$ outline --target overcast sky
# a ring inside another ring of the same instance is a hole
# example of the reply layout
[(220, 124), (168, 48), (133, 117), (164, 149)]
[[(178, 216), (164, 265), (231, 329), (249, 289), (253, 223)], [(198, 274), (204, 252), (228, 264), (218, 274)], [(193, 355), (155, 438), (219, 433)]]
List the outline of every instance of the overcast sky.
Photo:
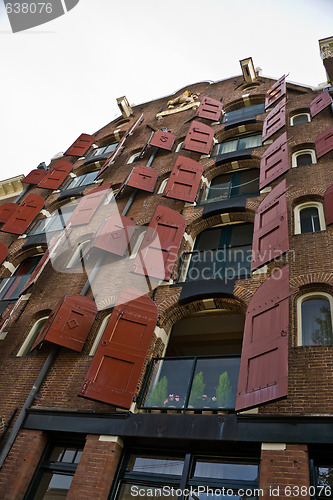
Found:
[(0, 178), (6, 179), (19, 174), (27, 174), (42, 161), (48, 162), (53, 155), (68, 148), (81, 132), (93, 133), (119, 115), (116, 98), (126, 94), (131, 104), (137, 104), (172, 93), (189, 84), (205, 80), (217, 81), (241, 73), (239, 60), (251, 56), (255, 66), (263, 68), (263, 75), (278, 78), (289, 71), (288, 80), (314, 86), (326, 81), (326, 74), (320, 57), (318, 40), (333, 35), (333, 0), (191, 0), (170, 0), (163, 2), (156, 0), (80, 0), (78, 5), (65, 15), (42, 26), (18, 33), (12, 34), (2, 0), (0, 0), (1, 105), (0, 138), (2, 144), (0, 162)]

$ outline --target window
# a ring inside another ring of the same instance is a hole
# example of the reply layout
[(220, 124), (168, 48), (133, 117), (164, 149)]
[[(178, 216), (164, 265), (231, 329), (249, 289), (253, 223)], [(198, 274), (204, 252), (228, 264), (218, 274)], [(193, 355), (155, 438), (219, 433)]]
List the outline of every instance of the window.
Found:
[(212, 179), (210, 186), (207, 190), (206, 198), (205, 202), (217, 201), (247, 195), (259, 194), (259, 170), (255, 169), (248, 170), (240, 170), (238, 171), (220, 175)]
[(56, 211), (49, 217), (42, 219), (38, 220), (29, 233), (29, 236), (46, 233), (47, 232), (59, 231), (62, 230), (75, 209), (78, 203), (77, 201), (65, 204)]
[(175, 152), (177, 152), (181, 151), (182, 147), (184, 141), (180, 141), (182, 142), (179, 142), (175, 150)]
[(290, 125), (293, 126), (298, 125), (304, 123), (310, 122), (311, 120), (310, 114), (308, 113), (300, 113), (295, 115), (290, 118)]
[(292, 156), (292, 167), (297, 167), (309, 165), (317, 163), (316, 158), (315, 151), (311, 149), (305, 149), (307, 150), (303, 150), (293, 153)]
[(21, 292), (24, 286), (37, 265), (42, 255), (37, 256), (31, 257), (24, 260), (17, 268), (11, 277), (3, 278), (0, 282), (0, 300), (11, 300), (18, 299)]
[(24, 500), (32, 499), (37, 500), (65, 499), (69, 490), (71, 483), (82, 454), (83, 448), (83, 443), (65, 443), (57, 444), (53, 443), (48, 446), (44, 454), (42, 461), (26, 494)]
[(37, 321), (35, 323), (28, 334), (26, 340), (25, 340), (17, 354), (18, 357), (26, 356), (29, 353), (32, 346), (42, 329), (48, 318), (48, 316), (44, 316)]
[(87, 247), (91, 240), (89, 239), (77, 245), (77, 247), (73, 255), (67, 265), (67, 269), (79, 268), (83, 271), (84, 267), (84, 263), (82, 262), (82, 258)]
[[(259, 461), (252, 458), (227, 457), (229, 458), (194, 455), (189, 454), (183, 455), (167, 455), (141, 454), (126, 456), (121, 472), (121, 478), (115, 498), (119, 500), (128, 500), (139, 494), (141, 498), (145, 499), (163, 496), (163, 487), (167, 488), (169, 498), (180, 498), (184, 490), (188, 490), (186, 497), (190, 500), (202, 500), (208, 498), (226, 498), (225, 493), (230, 498), (237, 500), (257, 499), (260, 494), (258, 490), (259, 482)], [(223, 495), (222, 485), (225, 492)]]
[(324, 450), (314, 446), (313, 454), (316, 457), (310, 461), (311, 484), (310, 488), (314, 490), (311, 494), (314, 493), (316, 494), (310, 497), (318, 500), (332, 498), (333, 496), (333, 474), (332, 451), (331, 446), (327, 445)]
[(215, 156), (236, 151), (244, 150), (250, 148), (254, 148), (258, 147), (262, 145), (262, 136), (260, 132), (259, 134), (245, 135), (226, 140), (214, 146), (213, 149), (212, 156)]
[(253, 231), (253, 224), (249, 223), (241, 223), (210, 228), (203, 231), (197, 236), (192, 252), (187, 252), (183, 254), (180, 272), (180, 280), (193, 281), (200, 280), (230, 278), (228, 279), (250, 277), (250, 271)]
[(102, 157), (100, 156), (106, 157), (110, 155), (116, 148), (118, 144), (118, 142), (114, 143), (113, 143), (106, 146), (100, 147), (94, 149), (87, 155), (87, 159), (91, 159), (97, 157)]
[(332, 320), (332, 311), (333, 297), (327, 293), (322, 292), (318, 293), (309, 293), (302, 296), (298, 299), (297, 307), (298, 309), (298, 346), (333, 345)]
[(161, 194), (163, 193), (167, 183), (169, 179), (169, 177), (168, 177), (164, 179), (161, 183), (158, 189), (157, 194)]
[(294, 211), (295, 221), (295, 234), (301, 234), (322, 231), (326, 229), (325, 222), (324, 212), (322, 204), (317, 202), (307, 202), (299, 205), (295, 207)]
[(222, 122), (228, 124), (233, 122), (237, 122), (247, 118), (252, 118), (259, 114), (265, 113), (265, 103), (251, 106), (247, 106), (233, 111), (227, 112), (223, 115), (223, 119)]
[(79, 187), (88, 185), (94, 183), (95, 180), (98, 174), (98, 171), (93, 171), (77, 177), (72, 178), (64, 187), (63, 190), (73, 189)]
[(130, 164), (134, 162), (139, 160), (140, 158), (140, 156), (141, 152), (137, 152), (130, 156), (129, 160), (128, 160), (127, 164)]

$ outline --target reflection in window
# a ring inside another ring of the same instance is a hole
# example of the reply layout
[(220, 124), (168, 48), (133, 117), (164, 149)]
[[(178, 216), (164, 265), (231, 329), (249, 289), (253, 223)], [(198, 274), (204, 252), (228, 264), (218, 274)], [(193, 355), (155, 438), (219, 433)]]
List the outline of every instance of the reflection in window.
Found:
[(331, 306), (329, 298), (323, 295), (319, 295), (316, 297), (309, 296), (311, 297), (302, 301), (301, 308), (301, 319), (302, 341), (302, 345), (333, 345), (332, 320)]
[(252, 148), (260, 147), (262, 144), (262, 133), (257, 134), (241, 136), (224, 141), (214, 146), (212, 156), (215, 156), (228, 153), (247, 149)]
[(251, 169), (249, 170), (244, 170), (220, 175), (212, 179), (210, 186), (207, 191), (206, 202), (228, 199), (240, 196), (255, 194), (259, 193), (259, 173), (257, 169)]

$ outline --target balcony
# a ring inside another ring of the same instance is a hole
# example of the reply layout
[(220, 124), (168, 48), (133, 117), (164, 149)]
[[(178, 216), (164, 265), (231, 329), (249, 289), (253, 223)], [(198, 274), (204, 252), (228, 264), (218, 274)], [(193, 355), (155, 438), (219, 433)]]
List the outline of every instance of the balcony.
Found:
[(142, 396), (139, 402), (139, 407), (146, 409), (151, 409), (214, 410), (234, 410), (240, 362), (240, 355), (229, 355), (227, 356), (210, 356), (153, 358), (146, 379)]
[(14, 300), (19, 298), (19, 296), (24, 286), (27, 282), (32, 273), (28, 274), (13, 276), (7, 278), (3, 278), (0, 282), (0, 301)]

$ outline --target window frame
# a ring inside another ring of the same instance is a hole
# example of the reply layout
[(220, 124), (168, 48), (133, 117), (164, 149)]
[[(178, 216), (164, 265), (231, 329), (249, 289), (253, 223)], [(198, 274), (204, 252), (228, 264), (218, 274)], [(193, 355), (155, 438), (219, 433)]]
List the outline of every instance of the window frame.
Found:
[[(44, 326), (46, 322), (49, 317), (49, 315), (40, 318), (34, 323), (29, 332), (27, 336), (16, 355), (16, 357), (22, 357), (26, 356), (30, 353), (30, 349), (39, 334)], [(43, 323), (41, 327), (42, 328), (39, 328), (42, 321)]]
[(140, 157), (141, 153), (141, 151), (135, 153), (130, 156), (127, 162), (127, 164), (131, 164), (135, 162)]
[[(223, 155), (227, 155), (233, 153), (235, 153), (241, 151), (245, 151), (248, 149), (252, 149), (260, 147), (262, 147), (263, 143), (262, 138), (262, 131), (256, 131), (258, 132), (247, 133), (230, 137), (220, 142), (218, 142), (214, 145), (212, 150), (211, 157), (215, 157)], [(238, 145), (241, 140), (250, 137), (254, 137), (256, 136), (260, 136), (261, 138), (261, 144), (259, 145), (253, 146), (249, 146), (245, 148), (239, 149)], [(237, 141), (237, 148), (227, 152), (219, 152), (219, 148), (222, 144), (226, 144), (233, 141)]]
[[(324, 212), (324, 208), (322, 203), (313, 201), (310, 201), (299, 204), (294, 207), (294, 235), (305, 234), (312, 234), (326, 230), (326, 225)], [(317, 208), (318, 212), (320, 229), (319, 231), (314, 231), (305, 233), (302, 233), (301, 228), (301, 223), (300, 214), (302, 210), (307, 208)]]
[(101, 339), (105, 331), (107, 325), (112, 313), (110, 311), (110, 313), (106, 315), (103, 319), (91, 348), (88, 355), (90, 356), (94, 356), (95, 354)]
[[(291, 116), (290, 117), (290, 126), (295, 126), (300, 125), (302, 124), (311, 122), (311, 117), (310, 113), (306, 112), (300, 112)], [(307, 117), (307, 121), (302, 122), (298, 124), (294, 124), (294, 119), (300, 116), (305, 116)]]
[(202, 203), (210, 203), (216, 201), (221, 201), (221, 197), (211, 198), (207, 199), (211, 189), (214, 185), (212, 186), (213, 181), (219, 177), (230, 175), (231, 177), (230, 195), (232, 190), (232, 189), (239, 188), (247, 184), (245, 183), (238, 185), (233, 185), (233, 181), (239, 174), (242, 178), (243, 173), (252, 171), (258, 174), (257, 178), (255, 178), (249, 182), (249, 184), (258, 179), (258, 189), (254, 192), (242, 194), (238, 193), (228, 197), (223, 198), (223, 200), (228, 200), (240, 197), (246, 196), (246, 197), (258, 195), (259, 197), (259, 169), (253, 168), (249, 168), (245, 169), (241, 169), (233, 170), (223, 173), (217, 175), (212, 178), (210, 182), (205, 191), (204, 199), (199, 201)]
[[(329, 301), (331, 314), (331, 322), (333, 326), (333, 297), (329, 293), (320, 291), (315, 291), (302, 294), (299, 298), (298, 296), (296, 307), (297, 305), (297, 347), (318, 347), (313, 344), (303, 344), (302, 319), (302, 304), (308, 300), (321, 298)], [(320, 346), (327, 346), (324, 344)]]
[(299, 150), (293, 153), (292, 154), (292, 168), (302, 168), (302, 167), (297, 165), (297, 157), (302, 156), (300, 155), (310, 154), (312, 159), (312, 165), (317, 163), (317, 160), (315, 150), (313, 149), (308, 148), (308, 149)]
[[(81, 175), (72, 177), (71, 178), (62, 188), (61, 191), (65, 191), (74, 189), (85, 186), (88, 186), (95, 183), (99, 170), (92, 170)], [(94, 179), (90, 182), (86, 183), (84, 183), (84, 181), (90, 174), (94, 174), (95, 173), (96, 174)], [(71, 184), (75, 182), (75, 181), (79, 181), (80, 182), (72, 187), (71, 188)]]

